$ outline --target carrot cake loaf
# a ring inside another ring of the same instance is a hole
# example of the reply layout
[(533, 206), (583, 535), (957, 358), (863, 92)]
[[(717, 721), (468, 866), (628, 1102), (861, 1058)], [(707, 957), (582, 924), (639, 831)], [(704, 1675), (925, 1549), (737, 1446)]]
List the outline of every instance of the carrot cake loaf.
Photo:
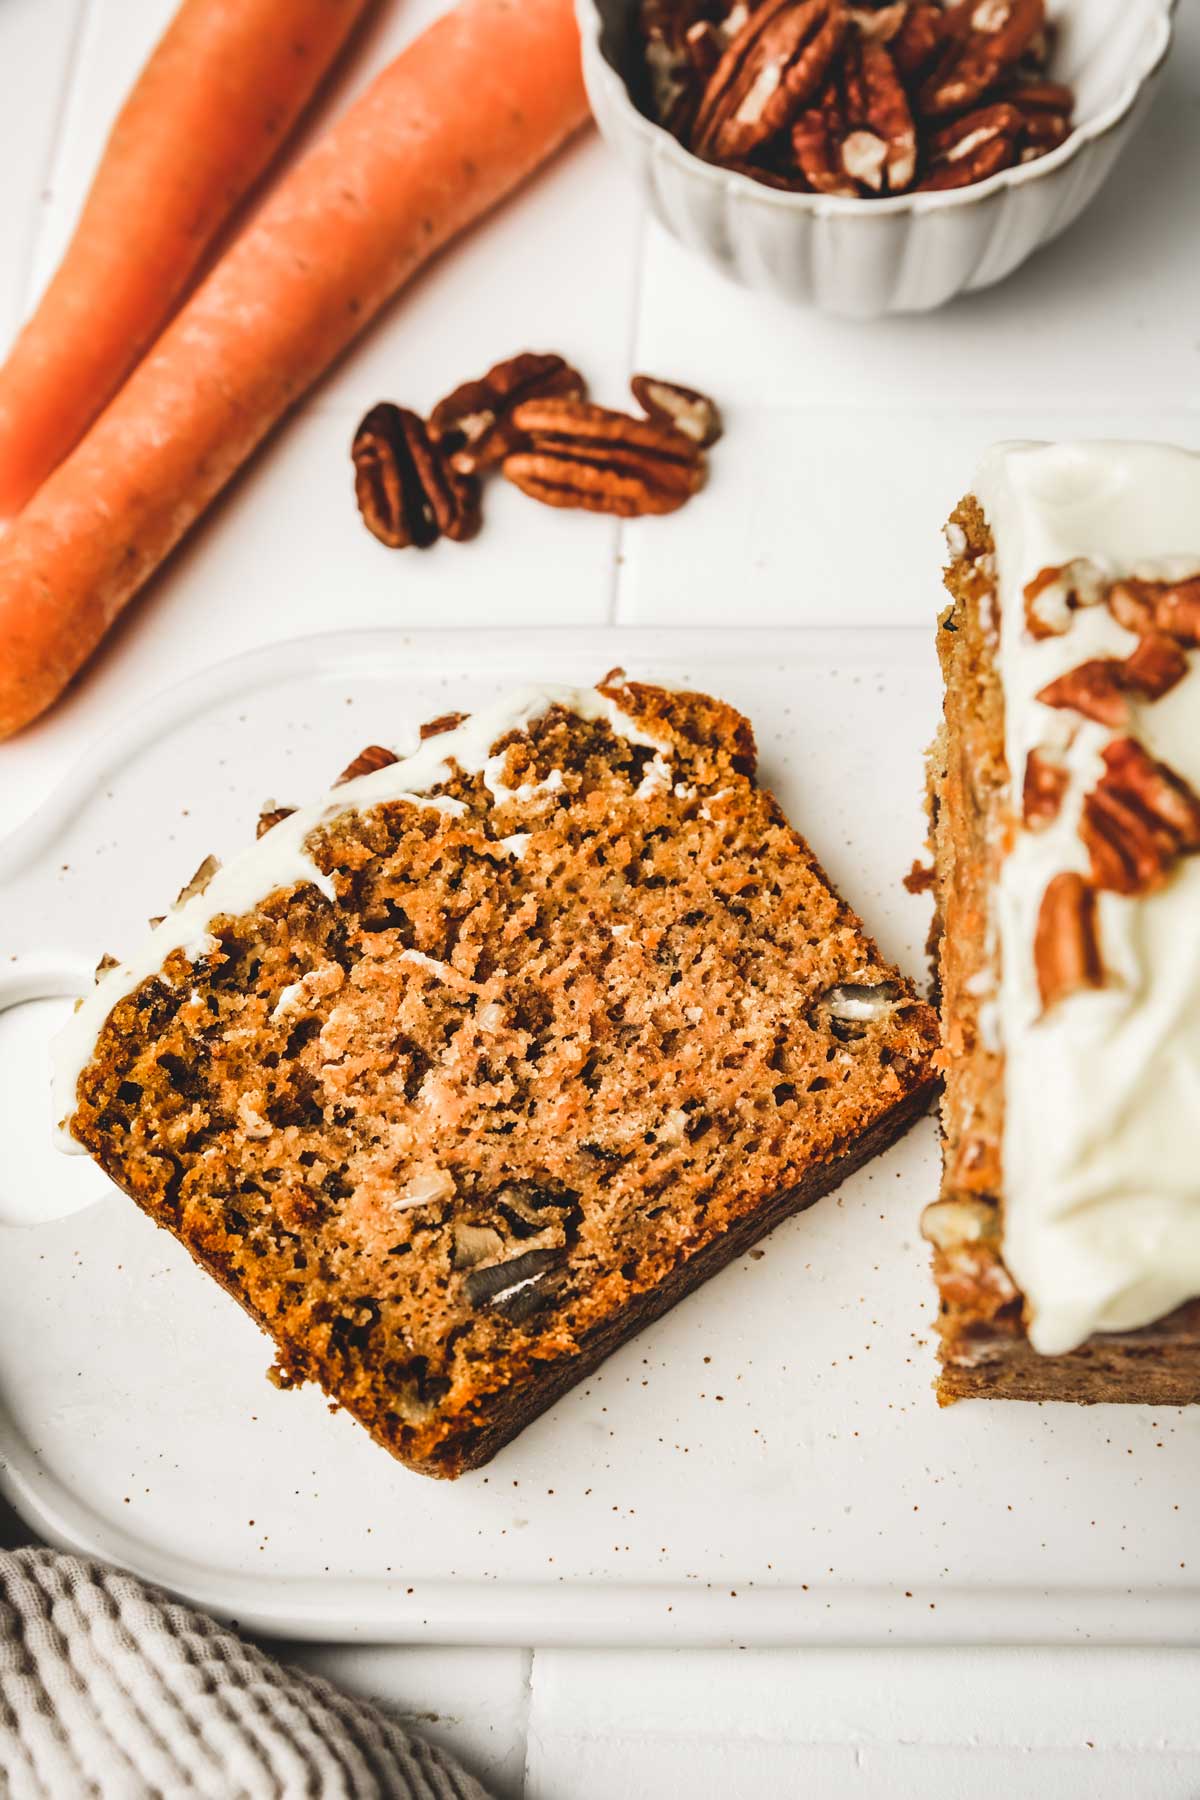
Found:
[(946, 717), (931, 757), (930, 780), (945, 1083), (943, 1196), (924, 1214), (940, 1296), (940, 1396), (1190, 1404), (1200, 1398), (1200, 1169), (1195, 1147), (1200, 1098), (1200, 456), (1162, 446), (1096, 443), (1002, 446), (990, 454), (948, 528), (952, 604), (939, 623)]
[(400, 1459), (427, 1474), (452, 1477), (481, 1463), (640, 1326), (892, 1141), (931, 1099), (937, 1019), (879, 953), (756, 776), (750, 723), (718, 700), (611, 679), (596, 689), (527, 691), (471, 716), (438, 719), (404, 761), (374, 747), (314, 806), (268, 818), (257, 843), (181, 901), (130, 961), (108, 968), (59, 1043), (58, 1102), (69, 1136), (239, 1300), (276, 1342), (280, 1383), (315, 1380)]

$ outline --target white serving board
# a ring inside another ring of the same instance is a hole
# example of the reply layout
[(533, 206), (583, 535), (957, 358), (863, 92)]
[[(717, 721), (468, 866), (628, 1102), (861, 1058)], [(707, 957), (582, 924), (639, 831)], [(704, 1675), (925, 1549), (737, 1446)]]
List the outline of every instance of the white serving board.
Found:
[(921, 841), (921, 751), (934, 726), (939, 693), (927, 631), (612, 631), (362, 633), (299, 641), (212, 670), (165, 698), (90, 761), (0, 854), (0, 1080), (7, 1146), (0, 1160), (0, 1475), (5, 1493), (42, 1535), (118, 1561), (247, 1626), (297, 1636), (524, 1644), (1093, 1641), (1200, 1642), (1195, 1487), (1200, 1414), (1166, 1410), (965, 1405), (940, 1414), (933, 1399), (932, 1294), (916, 1221), (937, 1180), (930, 1123), (635, 1340), (481, 1471), (448, 1486), (406, 1472), (314, 1390), (280, 1394), (263, 1379), (271, 1349), (243, 1314), (89, 1164), (50, 1151), (44, 1039), (65, 1003), (14, 1004), (71, 988), (105, 949), (126, 950), (209, 851), (228, 855), (250, 838), (261, 802), (307, 799), (369, 741), (404, 742), (421, 719), (539, 677), (585, 682), (620, 661), (631, 673), (718, 690), (755, 719), (765, 776), (889, 953), (919, 973), (928, 908), (899, 885)]

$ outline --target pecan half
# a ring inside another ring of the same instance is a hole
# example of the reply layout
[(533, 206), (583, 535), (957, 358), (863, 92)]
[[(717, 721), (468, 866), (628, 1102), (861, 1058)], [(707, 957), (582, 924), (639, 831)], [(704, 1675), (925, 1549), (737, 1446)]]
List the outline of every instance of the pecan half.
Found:
[(1103, 751), (1105, 775), (1085, 801), (1080, 832), (1089, 854), (1093, 880), (1098, 887), (1126, 895), (1145, 895), (1164, 885), (1179, 858), (1200, 853), (1200, 798), (1185, 780), (1153, 758), (1132, 738), (1122, 737)]
[(918, 191), (946, 191), (975, 184), (1013, 165), (1017, 160), (1022, 130), (1021, 116), (1015, 107), (1006, 103), (998, 103), (970, 113), (934, 134), (929, 143), (929, 168), (917, 185)]
[(1065, 634), (1070, 627), (1073, 613), (1080, 608), (1098, 604), (1107, 594), (1106, 578), (1097, 565), (1085, 558), (1077, 558), (1068, 564), (1044, 567), (1024, 588), (1024, 609), (1026, 626), (1031, 636), (1038, 640)]
[(961, 0), (945, 14), (946, 47), (918, 92), (919, 107), (924, 116), (944, 116), (966, 110), (988, 92), (1023, 57), (1045, 25), (1044, 0)]
[(1069, 783), (1069, 773), (1063, 760), (1044, 746), (1028, 752), (1023, 782), (1022, 803), (1023, 822), (1030, 831), (1043, 830), (1058, 817)]
[(553, 397), (583, 399), (587, 387), (582, 376), (558, 354), (525, 352), (496, 364), (480, 379), (464, 383), (436, 405), (429, 421), (429, 434), (460, 475), (473, 475), (497, 464), (519, 444), (511, 422), (513, 410), (526, 399)]
[(785, 127), (821, 90), (847, 31), (848, 17), (842, 0), (762, 0), (723, 54), (705, 90), (692, 133), (692, 149), (711, 159), (749, 158), (768, 139)]
[(1034, 957), (1040, 996), (1046, 1012), (1070, 994), (1083, 989), (1104, 987), (1105, 981), (1098, 938), (1095, 891), (1085, 878), (1076, 872), (1065, 872), (1051, 879), (1042, 899), (1035, 932)]
[(514, 422), (530, 446), (508, 456), (501, 467), (506, 477), (530, 496), (557, 507), (581, 508), (628, 517), (671, 512), (683, 504), (704, 483), (705, 463), (697, 444), (674, 429), (653, 419), (641, 420), (588, 403), (553, 399), (526, 402), (515, 411)]
[(369, 745), (363, 749), (341, 773), (334, 785), (341, 785), (362, 776), (373, 773), (398, 761), (396, 754), (380, 745)]
[(1184, 646), (1200, 647), (1200, 575), (1174, 583), (1128, 579), (1114, 583), (1108, 595), (1109, 609), (1119, 624), (1140, 635), (1155, 632), (1171, 637)]
[(718, 408), (710, 398), (694, 390), (647, 375), (635, 375), (630, 383), (633, 396), (649, 418), (673, 428), (692, 440), (703, 449), (711, 446), (721, 437), (723, 428)]
[(1059, 147), (1071, 134), (1073, 128), (1074, 92), (1063, 84), (1033, 77), (1021, 79), (1004, 95), (1017, 109), (1021, 117), (1020, 160), (1027, 163)]
[(430, 439), (424, 422), (413, 412), (385, 402), (372, 408), (360, 423), (352, 444), (356, 494), (360, 512), (371, 534), (390, 548), (429, 547), (444, 535), (459, 542), (473, 536), (480, 525), (478, 484), (454, 471)]

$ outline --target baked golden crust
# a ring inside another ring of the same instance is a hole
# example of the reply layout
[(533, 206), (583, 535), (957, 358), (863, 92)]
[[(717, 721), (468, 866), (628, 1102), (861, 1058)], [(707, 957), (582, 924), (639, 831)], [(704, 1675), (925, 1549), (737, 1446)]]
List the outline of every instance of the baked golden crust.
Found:
[(81, 1079), (71, 1129), (121, 1187), (239, 1299), (277, 1343), (279, 1381), (315, 1380), (411, 1467), (450, 1477), (478, 1464), (648, 1318), (899, 1133), (932, 1095), (936, 1019), (886, 963), (755, 775), (750, 724), (720, 701), (631, 684), (608, 692), (645, 733), (671, 742), (670, 779), (655, 776), (652, 751), (557, 706), (504, 740), (499, 802), (478, 775), (455, 772), (439, 791), (463, 804), (454, 817), (408, 800), (340, 814), (308, 839), (335, 901), (310, 884), (274, 892), (250, 913), (212, 923), (219, 948), (193, 965), (181, 952), (113, 1008)]

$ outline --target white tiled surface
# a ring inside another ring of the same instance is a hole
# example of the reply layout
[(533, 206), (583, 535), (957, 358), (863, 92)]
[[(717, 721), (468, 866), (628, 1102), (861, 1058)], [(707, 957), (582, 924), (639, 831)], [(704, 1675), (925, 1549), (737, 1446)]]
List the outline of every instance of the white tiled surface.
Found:
[[(1159, 106), (1134, 151), (1084, 223), (1005, 286), (938, 315), (864, 330), (789, 312), (721, 284), (639, 217), (618, 170), (587, 140), (421, 279), (251, 470), (128, 619), (86, 683), (44, 724), (0, 752), (0, 830), (23, 816), (110, 721), (194, 666), (245, 648), (336, 625), (727, 624), (923, 622), (934, 612), (936, 529), (979, 446), (996, 435), (1145, 434), (1200, 445), (1200, 18), (1185, 0), (1179, 48)], [(350, 1688), (377, 1697), (456, 1749), (504, 1800), (599, 1800), (616, 1794), (745, 1797), (784, 1795), (1081, 1797), (1192, 1800), (1200, 1794), (1199, 1656), (1148, 1652), (641, 1653), (395, 1650), (325, 1646), (290, 1652)], [(492, 494), (486, 538), (471, 548), (391, 560), (347, 521), (345, 443), (361, 409), (386, 393), (419, 405), (496, 355), (525, 344), (560, 348), (579, 359), (600, 398), (617, 398), (632, 367), (650, 367), (715, 391), (730, 422), (708, 495), (679, 518), (621, 531), (604, 521), (543, 515), (532, 532), (517, 495)], [(54, 264), (120, 92), (171, 9), (171, 0), (0, 0), (0, 336)], [(328, 112), (440, 5), (438, 0), (384, 0), (323, 106)]]

